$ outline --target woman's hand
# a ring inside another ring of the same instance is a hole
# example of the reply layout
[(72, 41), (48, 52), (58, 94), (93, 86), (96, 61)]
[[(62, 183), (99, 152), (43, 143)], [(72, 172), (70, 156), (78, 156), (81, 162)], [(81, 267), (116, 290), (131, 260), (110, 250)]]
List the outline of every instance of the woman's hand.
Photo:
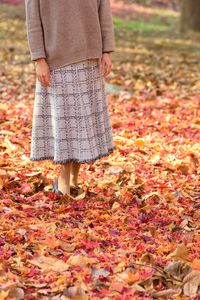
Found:
[(36, 75), (38, 79), (42, 84), (42, 85), (46, 86), (50, 85), (50, 70), (48, 65), (45, 59), (46, 58), (43, 58), (36, 60), (35, 64), (36, 68)]
[(101, 71), (104, 77), (107, 77), (111, 70), (112, 66), (112, 64), (111, 53), (103, 53), (101, 60)]

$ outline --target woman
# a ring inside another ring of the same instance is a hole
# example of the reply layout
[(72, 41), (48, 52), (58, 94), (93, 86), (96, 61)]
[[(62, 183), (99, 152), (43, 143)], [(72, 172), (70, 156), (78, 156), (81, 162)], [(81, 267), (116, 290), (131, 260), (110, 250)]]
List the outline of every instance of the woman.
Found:
[(110, 73), (112, 65), (111, 53), (115, 51), (115, 43), (111, 9), (109, 0), (25, 0), (27, 36), (31, 56), (31, 60), (35, 62), (36, 78), (36, 85), (32, 129), (31, 152), (30, 161), (50, 159), (56, 164), (60, 164), (62, 170), (59, 176), (53, 183), (53, 191), (70, 197), (70, 187), (78, 187), (78, 175), (81, 163), (90, 163), (110, 153), (116, 148), (113, 142), (112, 130), (109, 117), (107, 99), (106, 99), (104, 78)]

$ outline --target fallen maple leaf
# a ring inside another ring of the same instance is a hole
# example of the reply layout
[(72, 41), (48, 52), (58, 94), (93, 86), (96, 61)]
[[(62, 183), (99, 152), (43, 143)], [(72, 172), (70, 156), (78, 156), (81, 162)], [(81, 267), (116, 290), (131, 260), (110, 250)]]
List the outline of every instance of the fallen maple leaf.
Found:
[(183, 289), (184, 295), (189, 296), (196, 296), (197, 294), (198, 289), (200, 286), (200, 271), (199, 271), (193, 270), (195, 271), (191, 271), (188, 275), (186, 275), (183, 281)]
[(73, 286), (66, 288), (63, 292), (64, 296), (68, 297), (71, 300), (87, 300), (89, 299), (88, 296), (83, 289), (83, 288), (75, 286)]
[[(152, 293), (152, 295), (153, 297), (162, 299), (162, 298), (159, 297), (164, 297), (163, 299), (168, 299), (165, 297), (168, 297), (169, 295), (170, 299), (173, 299), (171, 298), (174, 294), (175, 297), (175, 295), (177, 296), (181, 294), (181, 290), (180, 288), (178, 289), (169, 289), (156, 292)], [(178, 297), (174, 298), (174, 299), (178, 299), (176, 298)]]
[(194, 259), (191, 263), (190, 265), (193, 270), (196, 270), (200, 271), (200, 259)]
[(117, 274), (117, 277), (121, 279), (126, 282), (126, 283), (131, 284), (139, 280), (140, 278), (140, 276), (138, 272), (134, 273), (132, 272), (127, 269), (128, 270), (126, 270), (123, 272), (119, 274)]
[(113, 210), (111, 211), (117, 211), (120, 207), (120, 203), (116, 202), (114, 202), (111, 209)]
[(143, 146), (147, 143), (146, 142), (145, 140), (140, 138), (141, 139), (137, 139), (134, 141), (135, 145), (139, 146)]
[(63, 272), (67, 270), (68, 270), (69, 266), (68, 264), (61, 260), (56, 258), (43, 256), (42, 255), (40, 256), (34, 257), (33, 259), (29, 260), (30, 263), (41, 268), (45, 271), (47, 271), (51, 270), (59, 272)]
[(89, 264), (93, 264), (98, 263), (98, 260), (96, 258), (92, 258), (85, 256), (84, 256), (80, 254), (76, 254), (78, 255), (74, 255), (70, 256), (68, 260), (67, 259), (67, 264), (72, 265), (82, 266), (83, 267), (88, 265)]
[(174, 260), (178, 260), (189, 261), (188, 254), (188, 250), (186, 246), (182, 244), (183, 245), (178, 245), (174, 252), (168, 255), (168, 257), (173, 257)]

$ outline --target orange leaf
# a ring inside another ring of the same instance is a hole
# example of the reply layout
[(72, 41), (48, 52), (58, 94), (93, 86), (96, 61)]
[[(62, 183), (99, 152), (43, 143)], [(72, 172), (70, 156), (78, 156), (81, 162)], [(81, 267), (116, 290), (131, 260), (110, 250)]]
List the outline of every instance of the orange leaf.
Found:
[(141, 278), (140, 277), (138, 273), (133, 274), (132, 272), (128, 272), (128, 276), (127, 281), (128, 283), (132, 283), (137, 281)]
[(60, 244), (59, 240), (56, 239), (52, 237), (47, 236), (45, 240), (42, 242), (48, 245), (48, 247), (53, 249), (60, 245)]
[(192, 263), (189, 265), (191, 266), (193, 270), (199, 270), (200, 272), (200, 259), (194, 259)]

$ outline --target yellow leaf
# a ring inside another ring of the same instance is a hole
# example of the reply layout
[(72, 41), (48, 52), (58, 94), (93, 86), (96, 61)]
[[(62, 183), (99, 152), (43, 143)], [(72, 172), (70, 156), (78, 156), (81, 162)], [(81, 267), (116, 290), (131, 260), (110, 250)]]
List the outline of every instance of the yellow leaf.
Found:
[(144, 139), (138, 138), (140, 139), (136, 139), (134, 143), (136, 144), (134, 145), (141, 146), (142, 146), (146, 144), (146, 141)]
[(6, 147), (9, 153), (17, 150), (17, 146), (10, 142), (10, 140), (6, 137), (5, 137), (3, 145)]
[(9, 293), (9, 290), (5, 291), (0, 291), (0, 299), (2, 300), (6, 299)]
[(130, 180), (133, 185), (135, 184), (136, 180), (136, 176), (134, 172), (133, 172), (130, 177)]
[(110, 218), (110, 215), (108, 214), (104, 214), (99, 217), (102, 219), (106, 219)]
[(188, 256), (188, 250), (186, 246), (182, 244), (183, 245), (178, 245), (174, 252), (173, 253), (169, 255), (169, 257), (173, 257), (175, 259), (173, 260), (178, 260), (189, 261)]
[(149, 163), (153, 164), (153, 165), (157, 164), (160, 160), (160, 155), (154, 155), (154, 156), (150, 158)]
[(4, 183), (2, 179), (0, 177), (0, 191), (3, 187)]

